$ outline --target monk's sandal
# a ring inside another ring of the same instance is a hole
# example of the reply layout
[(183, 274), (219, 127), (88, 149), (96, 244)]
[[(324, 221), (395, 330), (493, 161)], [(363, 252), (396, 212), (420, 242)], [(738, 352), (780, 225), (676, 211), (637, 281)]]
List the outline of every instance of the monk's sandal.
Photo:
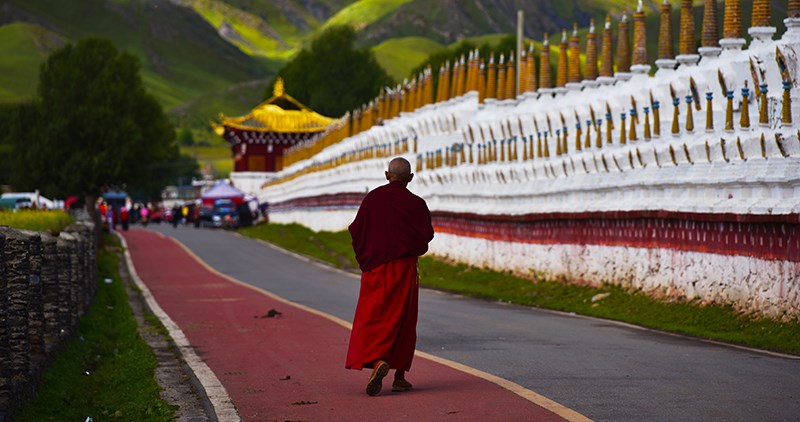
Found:
[(412, 389), (412, 384), (406, 380), (402, 379), (395, 379), (392, 385), (392, 391), (395, 392), (402, 392), (407, 391)]
[(382, 388), (382, 381), (385, 376), (388, 375), (390, 368), (388, 363), (384, 361), (378, 361), (374, 368), (368, 383), (366, 387), (366, 393), (370, 396), (375, 396), (379, 394)]

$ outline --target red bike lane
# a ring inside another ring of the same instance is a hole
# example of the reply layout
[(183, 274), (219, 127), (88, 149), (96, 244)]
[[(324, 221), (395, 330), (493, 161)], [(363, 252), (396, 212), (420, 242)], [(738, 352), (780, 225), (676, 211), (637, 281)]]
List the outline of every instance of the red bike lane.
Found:
[(582, 415), (510, 382), (419, 352), (407, 377), (415, 386), (410, 392), (391, 392), (391, 373), (384, 381), (384, 389), (378, 397), (369, 397), (364, 392), (369, 371), (350, 371), (343, 368), (350, 330), (335, 318), (290, 302), (216, 272), (175, 240), (147, 230), (135, 229), (123, 234), (137, 275), (147, 287), (160, 307), (179, 327), (203, 362), (210, 368), (224, 387), (242, 419), (246, 421), (299, 420), (432, 420), (529, 421), (586, 420)]

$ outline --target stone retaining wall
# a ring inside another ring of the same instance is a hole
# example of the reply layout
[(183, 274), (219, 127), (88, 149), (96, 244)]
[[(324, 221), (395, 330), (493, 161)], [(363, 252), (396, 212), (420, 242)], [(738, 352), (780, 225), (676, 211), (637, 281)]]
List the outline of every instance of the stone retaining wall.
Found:
[(56, 237), (46, 233), (0, 227), (0, 421), (4, 420), (23, 402), (33, 394), (43, 369), (59, 345), (73, 334), (80, 318), (86, 311), (95, 293), (97, 272), (96, 267), (97, 243), (94, 234), (94, 226), (90, 223), (75, 223), (68, 227)]

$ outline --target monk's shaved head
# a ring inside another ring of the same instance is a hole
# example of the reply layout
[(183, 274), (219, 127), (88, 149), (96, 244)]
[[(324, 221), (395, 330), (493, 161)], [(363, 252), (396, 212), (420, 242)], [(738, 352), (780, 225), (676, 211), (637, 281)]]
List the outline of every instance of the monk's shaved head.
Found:
[(389, 165), (388, 170), (386, 174), (388, 180), (395, 180), (402, 181), (406, 183), (410, 182), (413, 176), (411, 172), (411, 166), (409, 162), (405, 159), (401, 157), (396, 157), (390, 161)]

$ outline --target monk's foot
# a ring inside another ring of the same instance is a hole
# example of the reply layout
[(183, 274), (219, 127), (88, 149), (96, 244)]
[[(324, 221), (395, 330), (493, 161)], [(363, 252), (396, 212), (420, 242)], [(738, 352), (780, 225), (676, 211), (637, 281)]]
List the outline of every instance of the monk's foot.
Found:
[(392, 391), (395, 392), (402, 392), (406, 391), (411, 390), (413, 386), (412, 385), (411, 383), (404, 379), (395, 379), (392, 385)]
[(376, 363), (368, 383), (366, 387), (366, 393), (370, 396), (375, 396), (379, 394), (382, 388), (382, 381), (385, 376), (388, 375), (390, 368), (388, 363), (381, 360)]

